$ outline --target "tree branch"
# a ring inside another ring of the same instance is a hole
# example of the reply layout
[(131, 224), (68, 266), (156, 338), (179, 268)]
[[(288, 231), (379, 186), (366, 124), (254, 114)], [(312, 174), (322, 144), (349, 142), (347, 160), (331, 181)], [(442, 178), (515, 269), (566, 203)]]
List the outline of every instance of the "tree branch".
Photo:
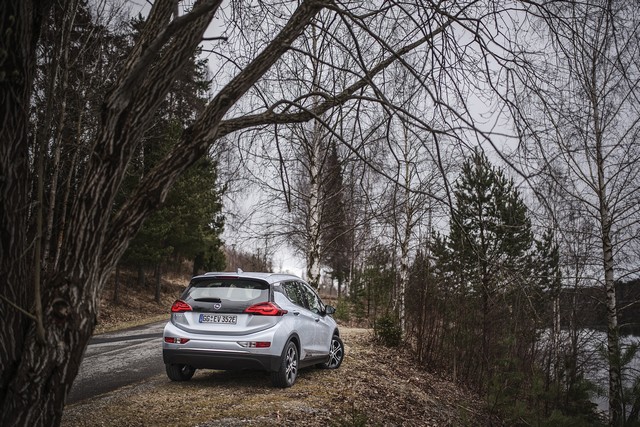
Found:
[(289, 48), (309, 24), (313, 18), (328, 2), (316, 0), (307, 0), (300, 5), (280, 32), (265, 49), (218, 93), (192, 127), (184, 131), (180, 141), (168, 156), (153, 169), (140, 184), (135, 194), (128, 200), (115, 217), (110, 227), (103, 262), (108, 266), (114, 266), (119, 256), (125, 249), (129, 241), (141, 226), (146, 217), (158, 204), (163, 202), (170, 187), (180, 174), (206, 153), (211, 143), (217, 139), (217, 131), (219, 123), (226, 113), (269, 69)]
[(370, 85), (374, 77), (385, 69), (399, 58), (427, 42), (443, 31), (446, 26), (450, 25), (450, 21), (443, 26), (428, 35), (394, 52), (385, 59), (379, 63), (357, 81), (337, 95), (333, 96), (326, 94), (322, 94), (325, 100), (312, 109), (288, 114), (280, 114), (273, 112), (273, 107), (263, 113), (235, 118), (222, 121), (214, 138), (217, 139), (225, 136), (238, 130), (268, 124), (298, 123), (305, 122), (320, 116), (327, 111), (348, 101), (354, 93)]

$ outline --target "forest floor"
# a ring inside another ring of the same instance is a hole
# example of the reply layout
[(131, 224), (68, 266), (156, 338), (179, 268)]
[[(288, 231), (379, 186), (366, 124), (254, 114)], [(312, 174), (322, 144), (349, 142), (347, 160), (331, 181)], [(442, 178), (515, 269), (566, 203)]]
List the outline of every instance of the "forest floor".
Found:
[[(463, 389), (439, 375), (420, 368), (407, 348), (387, 348), (376, 342), (370, 329), (342, 324), (340, 328), (345, 347), (345, 358), (339, 370), (304, 369), (300, 372), (296, 383), (292, 388), (278, 389), (271, 387), (268, 374), (261, 372), (230, 372), (199, 370), (191, 381), (183, 383), (170, 382), (163, 373), (136, 384), (124, 387), (93, 399), (85, 400), (65, 408), (62, 425), (66, 427), (95, 426), (289, 426), (473, 426), (500, 425), (499, 421), (490, 417), (478, 396)], [(169, 308), (186, 284), (186, 280), (172, 279), (164, 283), (161, 305), (154, 302), (152, 289), (137, 289), (132, 286), (120, 292), (120, 302), (113, 305), (111, 289), (106, 290), (101, 308), (97, 333), (110, 331), (167, 318)]]

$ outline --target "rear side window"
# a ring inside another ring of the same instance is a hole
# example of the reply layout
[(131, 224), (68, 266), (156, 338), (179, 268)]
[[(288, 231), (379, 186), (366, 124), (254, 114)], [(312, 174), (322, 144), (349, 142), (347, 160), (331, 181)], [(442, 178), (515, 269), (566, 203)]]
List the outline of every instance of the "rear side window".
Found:
[(283, 286), (285, 293), (289, 300), (298, 306), (306, 308), (307, 307), (306, 302), (297, 282), (285, 282)]
[(201, 278), (192, 282), (185, 295), (189, 300), (204, 302), (236, 302), (247, 303), (269, 301), (269, 284), (265, 282), (244, 279), (222, 278)]
[(307, 285), (303, 283), (299, 283), (300, 287), (303, 293), (308, 304), (308, 309), (317, 314), (320, 314), (325, 310), (319, 298), (315, 292)]

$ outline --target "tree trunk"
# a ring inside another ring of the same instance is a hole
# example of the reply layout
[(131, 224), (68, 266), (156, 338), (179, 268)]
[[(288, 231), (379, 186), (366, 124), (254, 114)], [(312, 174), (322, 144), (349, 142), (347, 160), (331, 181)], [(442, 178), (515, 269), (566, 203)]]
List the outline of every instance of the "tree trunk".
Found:
[[(53, 172), (49, 182), (50, 190), (48, 199), (49, 213), (47, 220), (46, 233), (44, 241), (48, 244), (45, 245), (43, 259), (49, 259), (48, 252), (56, 247), (53, 239), (54, 227), (54, 218), (56, 214), (56, 200), (58, 196), (58, 183), (61, 172), (60, 167), (60, 161), (62, 152), (63, 124), (66, 118), (67, 104), (66, 96), (69, 73), (68, 69), (69, 55), (69, 36), (74, 25), (77, 5), (77, 0), (72, 0), (64, 4), (64, 17), (62, 30), (57, 40), (57, 44), (54, 52), (55, 56), (50, 70), (51, 76), (50, 90), (47, 101), (47, 110), (45, 114), (49, 116), (45, 130), (46, 138), (41, 138), (39, 146), (44, 147), (48, 146), (48, 140), (52, 133), (53, 129), (51, 125), (52, 108), (53, 100), (59, 98), (59, 109), (57, 121), (58, 127), (56, 134), (53, 138), (54, 154), (51, 168)], [(56, 91), (56, 80), (60, 81)], [(57, 98), (55, 94), (62, 94)], [(72, 170), (67, 172), (71, 176)]]
[(609, 422), (611, 426), (620, 426), (624, 423), (621, 374), (621, 358), (620, 341), (617, 314), (617, 303), (615, 291), (613, 247), (611, 241), (611, 223), (606, 198), (602, 165), (599, 161), (599, 181), (601, 185), (599, 191), (602, 238), (603, 262), (605, 282), (607, 317), (607, 348), (609, 363)]
[(406, 225), (404, 238), (401, 244), (401, 248), (399, 280), (399, 292), (398, 299), (399, 305), (398, 309), (400, 326), (403, 336), (406, 336), (407, 331), (406, 320), (406, 305), (405, 298), (406, 290), (409, 279), (409, 255), (408, 250), (409, 242), (408, 240), (410, 231)]
[(609, 361), (609, 420), (611, 426), (618, 426), (623, 424), (624, 420), (623, 411), (621, 373), (621, 356), (619, 331), (617, 317), (617, 308), (615, 290), (615, 285), (613, 267), (613, 251), (609, 234), (607, 229), (603, 233), (603, 247), (605, 274), (606, 304), (607, 308), (607, 349)]
[(595, 144), (595, 157), (597, 172), (597, 183), (596, 191), (599, 204), (599, 216), (601, 232), (602, 255), (606, 296), (607, 320), (607, 349), (609, 361), (609, 425), (614, 426), (620, 426), (624, 423), (621, 375), (621, 356), (618, 321), (617, 316), (617, 303), (615, 291), (613, 246), (611, 240), (611, 229), (612, 223), (608, 199), (603, 148), (605, 136), (603, 130), (600, 113), (600, 101), (595, 87), (590, 87), (589, 95), (593, 113), (593, 117)]
[(309, 246), (307, 252), (307, 279), (312, 286), (318, 289), (320, 284), (320, 268), (321, 246), (321, 227), (322, 223), (321, 214), (321, 189), (320, 168), (319, 164), (320, 160), (320, 143), (321, 125), (318, 121), (314, 121), (311, 142), (313, 145), (309, 151), (311, 155), (309, 167), (310, 179), (310, 189), (308, 230)]
[(159, 304), (161, 303), (161, 263), (157, 263), (156, 265), (155, 272), (155, 302)]
[[(28, 367), (36, 366), (45, 372), (50, 365), (39, 364), (35, 357), (51, 352), (51, 360), (59, 355), (57, 343), (51, 347), (51, 341), (44, 342), (36, 340), (36, 318), (33, 313), (35, 291), (33, 270), (35, 233), (29, 231), (28, 214), (30, 207), (30, 180), (26, 179), (32, 172), (29, 167), (28, 110), (32, 86), (35, 57), (35, 45), (40, 29), (40, 20), (52, 4), (48, 1), (35, 3), (25, 0), (21, 1), (3, 2), (0, 8), (0, 26), (2, 33), (0, 40), (0, 50), (3, 54), (0, 63), (0, 168), (0, 274), (2, 286), (0, 292), (0, 388), (0, 425), (7, 426), (37, 425), (42, 415), (40, 402), (44, 399), (61, 403), (57, 406), (61, 412), (64, 395), (46, 394), (47, 387), (52, 387), (52, 374), (42, 377), (39, 372), (31, 372)], [(24, 384), (41, 384), (37, 394)]]
[[(44, 305), (44, 323), (47, 327), (44, 341), (38, 339), (33, 322), (22, 322), (23, 330), (12, 330), (21, 343), (21, 347), (13, 346), (21, 353), (18, 358), (1, 365), (9, 369), (3, 369), (2, 402), (0, 417), (0, 426), (26, 426), (59, 425), (66, 396), (78, 371), (84, 350), (94, 328), (96, 308), (94, 301), (77, 292), (80, 287), (63, 276), (45, 278), (43, 290), (48, 291), (43, 297)], [(8, 324), (2, 322), (1, 332), (3, 342), (7, 342)], [(99, 278), (95, 277), (96, 282), (101, 282)]]
[(403, 154), (404, 158), (402, 160), (404, 164), (404, 196), (402, 202), (402, 207), (404, 220), (401, 223), (402, 230), (397, 230), (400, 240), (400, 255), (399, 288), (398, 292), (399, 308), (398, 310), (400, 325), (403, 336), (406, 336), (407, 331), (406, 320), (406, 305), (405, 296), (409, 278), (409, 246), (411, 237), (413, 222), (413, 211), (411, 207), (411, 196), (410, 191), (411, 181), (410, 172), (409, 149), (410, 148), (408, 131), (404, 127), (404, 147)]
[(119, 263), (116, 267), (115, 272), (115, 279), (113, 297), (113, 303), (117, 305), (118, 303), (119, 305), (119, 296), (120, 276), (120, 267)]
[(145, 282), (145, 275), (144, 268), (140, 265), (138, 265), (137, 270), (137, 285), (140, 289), (144, 288)]
[[(121, 224), (119, 245), (105, 245), (114, 198), (128, 161), (128, 150), (122, 146), (129, 144), (135, 145), (137, 134), (135, 127), (144, 127), (145, 120), (126, 120), (137, 113), (154, 114), (153, 102), (141, 111), (131, 111), (125, 103), (105, 108), (102, 129), (73, 206), (67, 215), (70, 238), (61, 242), (59, 266), (43, 273), (40, 282), (43, 319), (39, 319), (33, 314), (35, 293), (33, 267), (39, 256), (34, 251), (34, 239), (40, 238), (30, 226), (32, 213), (30, 188), (34, 178), (34, 170), (28, 163), (30, 147), (28, 124), (36, 45), (41, 20), (47, 15), (52, 1), (3, 1), (0, 6), (0, 51), (4, 52), (0, 65), (0, 200), (0, 274), (4, 282), (0, 295), (0, 420), (1, 426), (30, 426), (59, 425), (66, 396), (78, 371), (84, 350), (96, 323), (97, 302), (109, 274), (130, 239), (136, 232), (149, 209), (141, 209), (142, 215), (130, 215), (128, 224)], [(182, 56), (191, 54), (202, 34), (195, 31), (190, 37), (194, 39), (192, 49), (185, 43), (183, 52), (173, 60), (180, 62)], [(36, 333), (36, 320), (47, 326), (44, 337), (40, 339)], [(162, 90), (162, 83), (148, 81)], [(211, 17), (203, 16), (203, 21), (209, 22)], [(148, 194), (152, 198), (162, 195)], [(202, 31), (207, 26), (201, 22)], [(169, 180), (161, 185), (171, 185)]]

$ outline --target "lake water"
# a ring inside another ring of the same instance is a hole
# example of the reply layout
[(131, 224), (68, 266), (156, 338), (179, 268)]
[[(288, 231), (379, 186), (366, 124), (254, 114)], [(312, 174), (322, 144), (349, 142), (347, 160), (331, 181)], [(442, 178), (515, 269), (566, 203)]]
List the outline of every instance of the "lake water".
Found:
[[(598, 396), (594, 396), (591, 400), (598, 405), (598, 410), (608, 413), (608, 368), (606, 348), (607, 332), (592, 330), (581, 331), (580, 339), (584, 344), (585, 351), (581, 362), (585, 365), (585, 377), (596, 384), (600, 390), (602, 395)], [(640, 351), (638, 351), (633, 359), (623, 369), (623, 382), (626, 387), (630, 387), (635, 379), (640, 375)], [(620, 337), (623, 352), (632, 345), (636, 345), (640, 344), (640, 336), (632, 335), (625, 335)]]

